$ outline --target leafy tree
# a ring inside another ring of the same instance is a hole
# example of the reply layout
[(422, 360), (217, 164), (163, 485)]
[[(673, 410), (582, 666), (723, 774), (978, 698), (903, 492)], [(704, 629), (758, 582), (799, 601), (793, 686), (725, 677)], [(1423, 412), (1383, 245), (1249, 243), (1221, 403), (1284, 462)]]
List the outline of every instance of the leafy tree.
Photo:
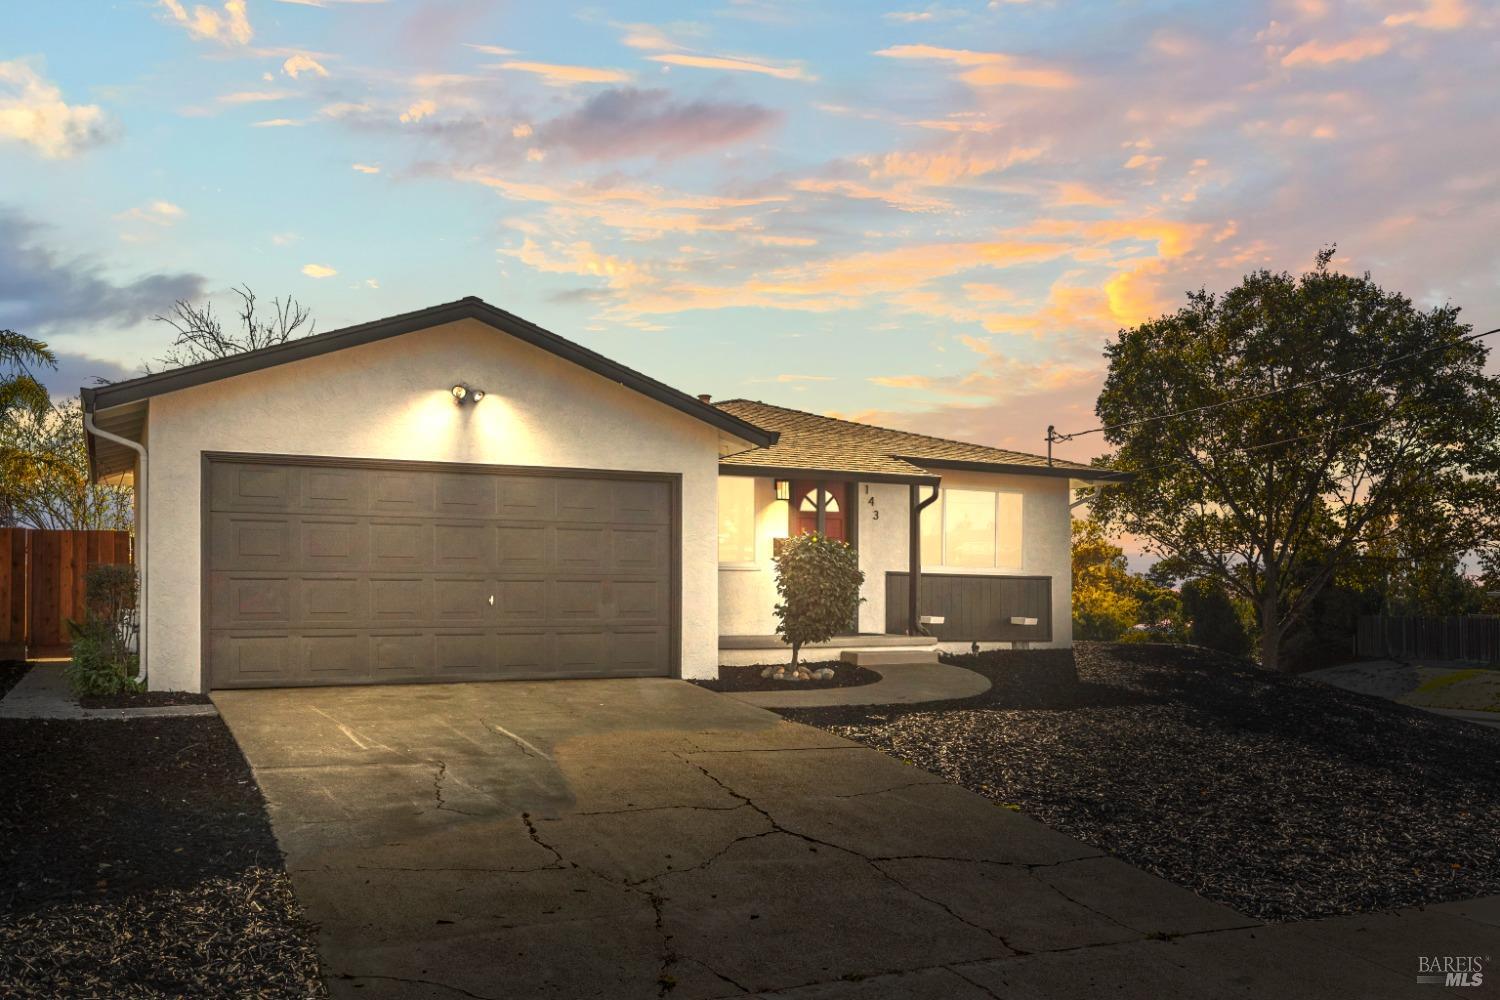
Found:
[[(154, 362), (157, 370), (186, 366), (276, 345), (314, 333), (316, 324), (311, 319), (309, 310), (291, 297), (273, 299), (269, 310), (262, 312), (254, 292), (247, 285), (231, 289), (240, 299), (238, 332), (226, 331), (210, 302), (199, 306), (184, 300), (177, 300), (171, 312), (154, 318), (172, 327), (177, 332), (172, 349)], [(141, 366), (149, 373), (153, 370), (151, 361)]]
[(56, 367), (56, 357), (45, 343), (7, 329), (0, 331), (0, 524), (14, 522), (18, 490), (25, 481), (32, 468), (29, 456), (8, 441), (18, 423), (34, 419), (50, 407), (50, 396), (31, 371), (33, 367)]
[(75, 399), (60, 406), (46, 405), (43, 409), (18, 412), (0, 426), (0, 453), (9, 456), (7, 481), (3, 491), (13, 520), (33, 527), (78, 530), (129, 529), (133, 522), (132, 491), (125, 486), (91, 483), (82, 408)]
[(1096, 408), (1114, 452), (1108, 463), (1137, 473), (1131, 483), (1097, 492), (1091, 509), (1110, 526), (1146, 538), (1149, 550), (1168, 557), (1187, 575), (1209, 577), (1256, 608), (1261, 663), (1279, 669), (1284, 638), (1322, 590), (1352, 567), (1398, 523), (1431, 551), (1465, 552), (1500, 535), (1500, 380), (1483, 373), (1488, 351), (1450, 305), (1418, 310), (1405, 296), (1379, 288), (1369, 276), (1348, 276), (1329, 269), (1330, 249), (1320, 254), (1315, 269), (1302, 275), (1256, 271), (1222, 297), (1200, 289), (1175, 313), (1124, 331), (1106, 350), (1110, 370)]
[(1193, 644), (1239, 656), (1246, 654), (1250, 648), (1250, 638), (1231, 599), (1219, 582), (1209, 578), (1199, 578), (1185, 582), (1181, 589), (1181, 604), (1184, 616), (1190, 622), (1188, 637)]
[(1124, 551), (1105, 537), (1103, 526), (1094, 518), (1073, 519), (1072, 529), (1073, 628), (1075, 639), (1112, 641), (1141, 620), (1140, 602), (1134, 592)]
[(778, 633), (792, 648), (792, 665), (797, 666), (801, 647), (807, 643), (826, 641), (855, 622), (861, 598), (858, 592), (864, 580), (856, 551), (845, 542), (811, 533), (783, 539), (774, 558), (777, 573), (776, 588), (781, 599), (774, 609), (778, 624)]

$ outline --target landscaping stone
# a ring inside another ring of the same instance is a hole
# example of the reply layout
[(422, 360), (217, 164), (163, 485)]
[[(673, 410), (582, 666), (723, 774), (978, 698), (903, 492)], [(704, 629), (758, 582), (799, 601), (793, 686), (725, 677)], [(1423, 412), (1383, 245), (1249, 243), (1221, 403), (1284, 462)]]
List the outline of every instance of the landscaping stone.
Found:
[(1026, 813), (1125, 862), (1260, 920), (1290, 920), (1364, 912), (1500, 893), (1500, 732), (1296, 677), (1264, 672), (1247, 662), (1189, 646), (1077, 644), (1075, 658), (1066, 651), (997, 652), (948, 658), (988, 677), (993, 688), (978, 698), (946, 705), (778, 709), (787, 717), (866, 743)]

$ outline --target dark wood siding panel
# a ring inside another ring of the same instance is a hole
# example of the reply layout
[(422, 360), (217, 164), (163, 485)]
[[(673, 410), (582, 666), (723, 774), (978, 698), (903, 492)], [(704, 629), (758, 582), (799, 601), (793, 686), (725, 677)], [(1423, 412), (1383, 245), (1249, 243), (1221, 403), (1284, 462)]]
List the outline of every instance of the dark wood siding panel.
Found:
[[(943, 616), (944, 624), (926, 626), (934, 636), (944, 641), (1051, 641), (1051, 578), (1042, 576), (1007, 576), (923, 573), (920, 579), (919, 614), (923, 616)], [(908, 605), (909, 577), (907, 573), (889, 572), (886, 578), (886, 631), (893, 634), (906, 631), (905, 612)], [(1036, 618), (1036, 625), (1013, 624), (1011, 618)]]

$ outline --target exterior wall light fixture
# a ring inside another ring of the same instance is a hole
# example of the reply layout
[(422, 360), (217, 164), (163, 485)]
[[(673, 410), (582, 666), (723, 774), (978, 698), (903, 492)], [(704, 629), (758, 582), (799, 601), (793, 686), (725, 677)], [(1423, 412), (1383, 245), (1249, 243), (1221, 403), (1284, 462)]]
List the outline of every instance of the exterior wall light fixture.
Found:
[(775, 498), (780, 501), (789, 501), (790, 497), (790, 484), (789, 480), (781, 479), (774, 480)]
[(470, 387), (460, 383), (453, 386), (451, 392), (457, 403), (461, 405), (466, 401), (477, 403), (483, 399), (486, 394), (483, 390)]

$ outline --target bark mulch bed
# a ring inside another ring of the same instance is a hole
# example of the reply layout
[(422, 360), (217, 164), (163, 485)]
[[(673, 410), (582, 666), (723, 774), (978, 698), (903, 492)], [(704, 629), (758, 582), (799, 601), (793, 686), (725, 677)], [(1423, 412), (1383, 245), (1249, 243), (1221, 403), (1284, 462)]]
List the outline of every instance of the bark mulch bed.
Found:
[(4, 697), (19, 681), (29, 668), (29, 664), (20, 660), (0, 660), (0, 698)]
[(135, 693), (122, 693), (107, 695), (86, 695), (79, 698), (81, 707), (89, 709), (177, 706), (212, 704), (208, 695), (199, 693), (168, 691), (146, 691)]
[(1268, 674), (1243, 661), (1191, 646), (1077, 644), (1075, 669), (1066, 651), (1002, 652), (948, 658), (991, 679), (994, 688), (976, 699), (934, 706), (781, 710), (781, 714), (871, 745), (999, 802), (1014, 804), (1041, 821), (1131, 863), (1256, 918), (1282, 921), (1385, 909), (1500, 893), (1500, 732), (1295, 677)]
[(739, 666), (720, 666), (718, 680), (695, 680), (694, 683), (717, 692), (736, 692), (800, 690), (853, 687), (876, 683), (882, 676), (873, 670), (838, 661), (802, 662), (802, 666), (812, 671), (827, 667), (834, 670), (834, 677), (827, 680), (789, 681), (760, 677), (761, 672), (767, 665)]
[(301, 915), (250, 769), (222, 721), (216, 717), (112, 721), (0, 720), (0, 979), (7, 997), (108, 996), (150, 997), (212, 996), (325, 997), (312, 931)]

